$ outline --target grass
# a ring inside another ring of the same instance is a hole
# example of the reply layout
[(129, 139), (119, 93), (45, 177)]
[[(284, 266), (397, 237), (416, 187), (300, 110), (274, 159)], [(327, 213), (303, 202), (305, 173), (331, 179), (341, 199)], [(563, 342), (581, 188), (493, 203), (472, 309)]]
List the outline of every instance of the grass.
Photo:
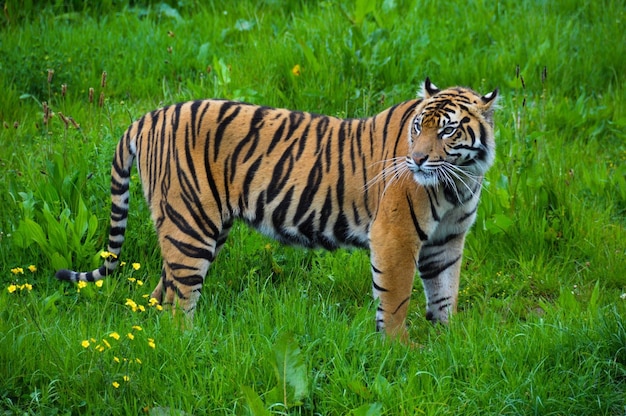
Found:
[[(95, 6), (63, 1), (43, 8), (31, 2), (6, 1), (0, 27), (0, 205), (0, 408), (4, 414), (291, 414), (532, 414), (623, 415), (626, 408), (626, 220), (626, 134), (624, 8), (620, 1), (502, 2), (340, 1), (307, 2), (269, 0), (254, 2), (102, 2)], [(433, 327), (425, 321), (422, 289), (417, 282), (409, 317), (415, 348), (387, 342), (374, 333), (367, 252), (359, 251), (321, 252), (280, 246), (238, 225), (207, 278), (193, 330), (180, 331), (174, 318), (150, 305), (147, 297), (160, 274), (160, 258), (148, 211), (134, 180), (124, 266), (115, 277), (84, 287), (61, 284), (52, 277), (57, 267), (84, 269), (98, 265), (106, 241), (110, 162), (115, 144), (130, 121), (161, 105), (195, 98), (220, 97), (349, 117), (370, 115), (413, 96), (427, 74), (440, 86), (464, 84), (486, 92), (499, 85), (503, 96), (497, 118), (498, 161), (488, 176), (476, 225), (467, 240), (460, 295), (460, 312), (448, 327)], [(53, 115), (44, 123), (45, 105)]]

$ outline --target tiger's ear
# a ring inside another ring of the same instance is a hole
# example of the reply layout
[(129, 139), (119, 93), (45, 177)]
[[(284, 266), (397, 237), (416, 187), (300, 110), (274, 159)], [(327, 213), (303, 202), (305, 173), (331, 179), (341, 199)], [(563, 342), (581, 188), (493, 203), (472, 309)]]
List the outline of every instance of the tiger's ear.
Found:
[(480, 110), (482, 114), (489, 123), (493, 124), (493, 116), (494, 112), (497, 107), (498, 95), (499, 91), (497, 87), (496, 89), (489, 93), (482, 96), (480, 100), (481, 100), (481, 104), (479, 106)]
[(496, 89), (489, 93), (482, 96), (481, 99), (484, 105), (492, 106), (497, 100), (499, 90), (497, 87)]
[(440, 92), (436, 85), (434, 85), (430, 80), (427, 76), (424, 83), (420, 94), (422, 98), (427, 99), (431, 97)]

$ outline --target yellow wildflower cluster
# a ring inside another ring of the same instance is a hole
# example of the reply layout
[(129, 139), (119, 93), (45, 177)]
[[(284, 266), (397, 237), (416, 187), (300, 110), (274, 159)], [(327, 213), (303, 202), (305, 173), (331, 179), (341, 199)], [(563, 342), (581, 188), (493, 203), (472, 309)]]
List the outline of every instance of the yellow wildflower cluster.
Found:
[(14, 284), (12, 284), (7, 287), (7, 289), (9, 293), (13, 293), (19, 290), (20, 291), (24, 290), (31, 291), (33, 287), (30, 283), (25, 283), (20, 285)]
[[(28, 283), (19, 284), (17, 283), (11, 283), (7, 288), (8, 293), (14, 293), (20, 291), (20, 292), (25, 290), (30, 292), (33, 288), (32, 284)], [(25, 270), (21, 267), (15, 267), (10, 270), (13, 275), (23, 275)], [(26, 268), (32, 273), (34, 273), (37, 271), (37, 267), (35, 265), (31, 265)]]
[[(114, 351), (118, 351), (119, 349), (128, 350), (128, 343), (125, 347), (123, 342), (129, 342), (134, 346), (138, 342), (145, 341), (150, 349), (156, 349), (155, 339), (139, 335), (143, 332), (143, 328), (138, 325), (133, 325), (130, 330), (123, 336), (119, 333), (115, 331), (111, 332), (107, 335), (98, 341), (94, 338), (83, 339), (80, 344), (82, 348), (87, 349), (99, 353), (104, 353), (109, 350), (113, 352), (113, 356), (103, 355), (103, 357), (109, 357), (110, 363), (114, 366), (112, 372), (119, 374), (121, 364), (128, 372), (134, 365), (143, 365), (143, 360), (137, 357), (128, 358), (117, 355)], [(110, 384), (115, 388), (119, 388), (122, 383), (128, 383), (131, 379), (131, 375), (127, 374), (120, 379), (114, 381)]]
[[(134, 301), (133, 299), (127, 298), (125, 304), (127, 306), (134, 312), (145, 312), (146, 308), (145, 306)], [(150, 298), (148, 302), (147, 306), (152, 307), (160, 311), (163, 309), (158, 300), (154, 298)], [(147, 298), (150, 296), (146, 294), (142, 297)]]

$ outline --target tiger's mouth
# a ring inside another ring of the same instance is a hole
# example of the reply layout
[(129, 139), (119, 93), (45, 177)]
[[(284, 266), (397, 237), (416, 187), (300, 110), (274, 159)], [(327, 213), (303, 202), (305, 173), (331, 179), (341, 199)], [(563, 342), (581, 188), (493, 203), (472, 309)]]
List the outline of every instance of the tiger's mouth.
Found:
[(441, 182), (440, 177), (436, 169), (433, 170), (429, 169), (425, 169), (419, 166), (409, 166), (410, 169), (413, 175), (414, 180), (419, 184), (423, 186), (436, 186)]

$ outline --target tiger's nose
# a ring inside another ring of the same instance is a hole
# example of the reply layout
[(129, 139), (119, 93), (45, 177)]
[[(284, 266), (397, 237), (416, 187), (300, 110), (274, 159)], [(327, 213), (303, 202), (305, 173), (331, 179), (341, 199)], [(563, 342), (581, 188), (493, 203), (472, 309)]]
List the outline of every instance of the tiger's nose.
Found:
[(421, 152), (413, 152), (412, 154), (412, 158), (414, 161), (418, 166), (422, 166), (427, 160), (428, 159), (428, 155)]

